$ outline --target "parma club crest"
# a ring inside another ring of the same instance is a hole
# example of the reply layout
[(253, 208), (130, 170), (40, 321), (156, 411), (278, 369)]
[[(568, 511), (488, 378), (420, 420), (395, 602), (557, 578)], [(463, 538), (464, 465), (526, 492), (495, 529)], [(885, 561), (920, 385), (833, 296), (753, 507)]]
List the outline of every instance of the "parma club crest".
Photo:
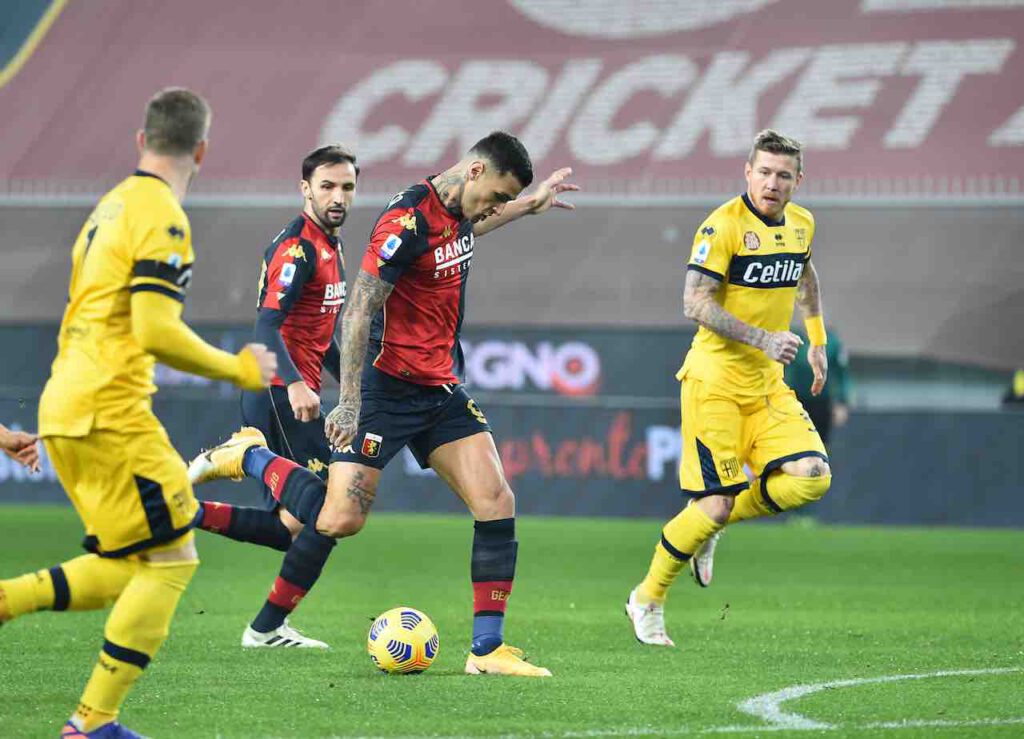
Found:
[(755, 251), (759, 249), (761, 244), (758, 236), (755, 232), (749, 231), (744, 234), (744, 245), (747, 250), (751, 251)]
[(382, 440), (381, 436), (367, 432), (364, 437), (361, 449), (362, 456), (369, 458), (376, 458), (379, 456)]

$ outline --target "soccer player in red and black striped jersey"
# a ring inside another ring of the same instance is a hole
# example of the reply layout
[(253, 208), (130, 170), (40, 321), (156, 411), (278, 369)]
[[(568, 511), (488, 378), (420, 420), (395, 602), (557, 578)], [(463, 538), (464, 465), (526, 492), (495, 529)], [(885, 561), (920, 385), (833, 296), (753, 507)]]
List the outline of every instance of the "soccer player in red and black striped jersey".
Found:
[(558, 169), (529, 196), (518, 197), (533, 180), (532, 164), (523, 145), (508, 133), (496, 132), (479, 141), (458, 164), (395, 195), (376, 223), (342, 321), (341, 401), (327, 419), (327, 434), (333, 448), (327, 486), (307, 469), (269, 451), (243, 430), (212, 453), (209, 477), (245, 475), (264, 480), (278, 500), (305, 525), (336, 539), (353, 535), (363, 528), (374, 499), (383, 467), (406, 445), (423, 465), (432, 467), (467, 505), (475, 520), (471, 568), (474, 620), (472, 645), (465, 672), (542, 677), (551, 673), (522, 659), (522, 652), (504, 643), (504, 613), (514, 577), (518, 544), (515, 538), (515, 498), (506, 480), (485, 415), (463, 388), (463, 357), (459, 339), (465, 304), (465, 291), (476, 238), (523, 216), (574, 206), (559, 199), (561, 192), (579, 189), (566, 181), (572, 170)]
[[(338, 234), (354, 198), (359, 170), (353, 153), (339, 144), (314, 149), (303, 161), (300, 186), (305, 202), (303, 212), (283, 228), (266, 250), (260, 272), (258, 310), (254, 334), (279, 356), (278, 371), (269, 388), (261, 392), (242, 392), (242, 424), (260, 431), (272, 451), (325, 478), (331, 457), (320, 406), (321, 371), (326, 368), (337, 380), (340, 354), (335, 330), (344, 299), (345, 288), (342, 246)], [(326, 647), (322, 642), (303, 636), (285, 621), (318, 577), (335, 540), (317, 533), (314, 527), (305, 528), (263, 487), (264, 507), (245, 508), (204, 500), (200, 528), (286, 552), (283, 565), (266, 602), (243, 635), (242, 644), (247, 647), (281, 646)], [(198, 482), (208, 463), (201, 455), (189, 470)]]
[(542, 212), (553, 206), (570, 207), (556, 198), (559, 192), (577, 188), (564, 182), (571, 170), (558, 170), (530, 197), (518, 198), (534, 177), (527, 149), (513, 136), (499, 131), (481, 139), (458, 164), (397, 194), (376, 224), (353, 289), (353, 301), (344, 318), (339, 405), (328, 418), (328, 435), (336, 450), (333, 456), (327, 498), (318, 519), (318, 528), (342, 536), (358, 532), (367, 519), (383, 466), (406, 445), (424, 467), (432, 467), (468, 507), (475, 521), (471, 566), (474, 624), (466, 672), (543, 677), (551, 672), (523, 660), (521, 651), (504, 643), (504, 611), (513, 583), (518, 545), (515, 536), (515, 500), (504, 474), (486, 417), (463, 387), (463, 355), (459, 340), (465, 306), (465, 294), (476, 237), (525, 214)]

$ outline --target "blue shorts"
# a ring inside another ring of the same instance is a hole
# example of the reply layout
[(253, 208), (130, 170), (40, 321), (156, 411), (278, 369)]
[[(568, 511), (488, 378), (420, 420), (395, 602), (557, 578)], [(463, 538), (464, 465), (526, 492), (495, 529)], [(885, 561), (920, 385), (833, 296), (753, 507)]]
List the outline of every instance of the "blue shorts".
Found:
[[(325, 418), (322, 410), (319, 418), (306, 422), (297, 421), (292, 410), (285, 387), (273, 386), (266, 390), (255, 392), (241, 392), (241, 414), (244, 425), (258, 428), (265, 436), (270, 450), (280, 456), (287, 458), (312, 471), (326, 481), (331, 452), (324, 430)], [(268, 509), (276, 508), (278, 503), (267, 488), (263, 486), (264, 503)]]
[(330, 462), (352, 462), (382, 470), (403, 447), (408, 446), (422, 468), (427, 468), (429, 455), (441, 445), (483, 432), (492, 432), (483, 413), (461, 385), (424, 386), (412, 383), (391, 376), (366, 363), (362, 376), (360, 417), (357, 432), (350, 451), (334, 451)]

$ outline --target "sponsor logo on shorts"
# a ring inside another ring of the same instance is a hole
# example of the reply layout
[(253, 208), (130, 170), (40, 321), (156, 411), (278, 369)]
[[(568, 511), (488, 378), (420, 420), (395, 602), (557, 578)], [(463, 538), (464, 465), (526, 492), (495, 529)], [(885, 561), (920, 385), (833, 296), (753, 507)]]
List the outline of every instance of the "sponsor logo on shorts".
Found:
[(381, 436), (367, 432), (364, 437), (361, 450), (362, 456), (369, 458), (378, 458), (381, 446), (383, 440)]

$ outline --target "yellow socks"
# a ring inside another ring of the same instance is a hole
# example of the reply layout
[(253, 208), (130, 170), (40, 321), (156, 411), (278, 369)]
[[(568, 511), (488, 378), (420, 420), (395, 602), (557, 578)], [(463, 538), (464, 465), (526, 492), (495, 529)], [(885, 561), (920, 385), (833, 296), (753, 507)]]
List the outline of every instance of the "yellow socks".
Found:
[(15, 578), (0, 581), (0, 624), (22, 615), (44, 609), (53, 608), (54, 604), (54, 588), (52, 579), (49, 571), (44, 569)]
[(754, 481), (750, 488), (738, 495), (728, 521), (729, 524), (748, 519), (776, 514), (785, 510), (790, 510), (820, 499), (829, 489), (831, 482), (831, 475), (815, 477), (798, 477), (776, 470), (767, 476)]
[(664, 526), (661, 540), (657, 545), (647, 574), (637, 590), (637, 598), (640, 603), (654, 602), (660, 604), (664, 603), (669, 588), (685, 565), (701, 544), (722, 528), (722, 524), (716, 523), (696, 504), (691, 504)]
[(83, 694), (74, 718), (86, 732), (114, 720), (127, 694), (166, 638), (171, 620), (180, 598), (197, 567), (198, 562), (165, 563), (157, 564), (139, 562), (136, 572), (121, 594), (112, 610), (105, 629), (105, 641), (97, 663)]

